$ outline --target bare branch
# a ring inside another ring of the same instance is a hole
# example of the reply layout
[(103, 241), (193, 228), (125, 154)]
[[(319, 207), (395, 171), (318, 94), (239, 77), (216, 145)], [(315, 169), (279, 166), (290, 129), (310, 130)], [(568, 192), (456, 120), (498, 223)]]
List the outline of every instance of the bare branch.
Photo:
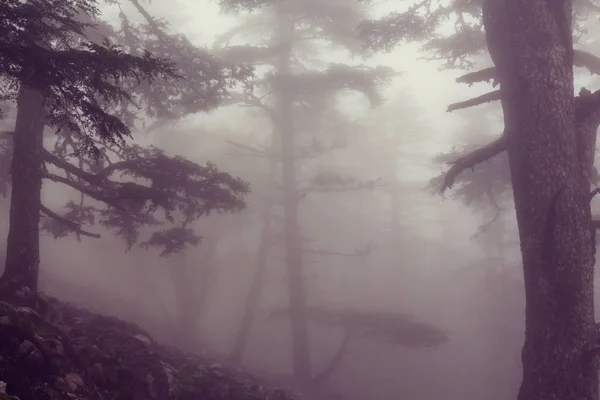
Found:
[(40, 206), (40, 211), (45, 214), (49, 217), (53, 219), (66, 226), (78, 235), (81, 235), (94, 238), (101, 238), (101, 235), (89, 232), (82, 229), (80, 224), (76, 222), (69, 219), (63, 217), (54, 212), (43, 205)]
[(468, 168), (472, 168), (476, 165), (490, 159), (505, 150), (505, 135), (503, 134), (498, 138), (485, 146), (480, 148), (461, 157), (452, 163), (452, 167), (446, 172), (443, 184), (441, 190), (442, 194), (447, 189), (452, 187), (457, 176), (464, 170)]
[(470, 86), (475, 83), (482, 82), (488, 82), (494, 80), (496, 77), (496, 72), (495, 67), (491, 67), (482, 70), (469, 73), (461, 76), (456, 79), (456, 83), (465, 83)]
[[(592, 74), (600, 75), (600, 58), (590, 53), (580, 50), (574, 50), (573, 57), (573, 62), (574, 66), (585, 68)], [(461, 76), (456, 79), (456, 83), (465, 83), (471, 85), (480, 82), (488, 82), (497, 78), (496, 75), (496, 71), (495, 66), (478, 71), (469, 73)]]
[(500, 100), (500, 90), (498, 90), (464, 101), (451, 104), (447, 107), (447, 112), (450, 112), (479, 105), (490, 102)]

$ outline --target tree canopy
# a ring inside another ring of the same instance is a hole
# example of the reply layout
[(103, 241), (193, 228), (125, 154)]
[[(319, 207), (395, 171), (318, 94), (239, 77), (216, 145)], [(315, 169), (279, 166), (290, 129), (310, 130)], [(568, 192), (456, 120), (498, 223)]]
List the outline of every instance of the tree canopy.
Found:
[[(228, 94), (230, 88), (251, 75), (251, 69), (224, 63), (204, 50), (193, 45), (182, 35), (169, 33), (165, 24), (149, 16), (138, 2), (133, 2), (147, 19), (145, 24), (134, 24), (121, 12), (121, 27), (115, 27), (102, 20), (99, 5), (94, 1), (9, 1), (0, 4), (0, 60), (1, 94), (5, 105), (15, 101), (23, 84), (42, 92), (46, 113), (45, 124), (55, 132), (51, 147), (42, 150), (45, 180), (68, 186), (81, 194), (81, 199), (68, 201), (64, 214), (42, 205), (41, 212), (49, 217), (42, 226), (58, 238), (71, 233), (95, 237), (99, 235), (85, 230), (84, 226), (97, 224), (115, 230), (130, 247), (139, 242), (141, 228), (169, 224), (166, 229), (156, 230), (140, 243), (145, 246), (161, 246), (163, 255), (180, 250), (187, 244), (196, 244), (200, 238), (190, 230), (190, 222), (212, 211), (236, 211), (244, 207), (243, 196), (249, 189), (247, 183), (219, 170), (214, 164), (199, 165), (177, 156), (166, 155), (161, 149), (132, 144), (127, 139), (151, 117), (156, 121), (181, 118), (192, 113), (217, 107)], [(12, 132), (2, 136), (3, 163), (9, 164)], [(3, 188), (10, 177), (3, 168)]]

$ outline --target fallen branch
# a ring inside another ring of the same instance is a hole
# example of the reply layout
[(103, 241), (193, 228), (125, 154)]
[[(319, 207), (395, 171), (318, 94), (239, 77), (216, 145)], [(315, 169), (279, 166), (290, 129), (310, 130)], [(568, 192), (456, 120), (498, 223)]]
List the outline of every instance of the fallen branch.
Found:
[(53, 219), (66, 226), (78, 235), (88, 236), (94, 238), (101, 238), (101, 235), (89, 232), (82, 229), (80, 224), (76, 223), (76, 222), (69, 219), (65, 218), (54, 212), (49, 209), (43, 205), (40, 206), (40, 211), (45, 214), (49, 217)]
[(496, 90), (474, 98), (464, 101), (451, 104), (447, 107), (447, 112), (450, 112), (479, 105), (490, 102), (500, 100), (500, 90)]
[(451, 163), (452, 167), (446, 172), (441, 190), (442, 194), (447, 189), (452, 187), (457, 176), (464, 170), (468, 168), (472, 168), (476, 165), (492, 158), (505, 150), (505, 136), (504, 134), (492, 142), (459, 158), (455, 161)]

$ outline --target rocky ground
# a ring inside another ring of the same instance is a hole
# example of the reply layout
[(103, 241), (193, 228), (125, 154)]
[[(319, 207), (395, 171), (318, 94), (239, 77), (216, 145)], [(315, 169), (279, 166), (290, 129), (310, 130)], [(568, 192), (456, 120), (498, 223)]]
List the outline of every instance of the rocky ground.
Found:
[(20, 307), (0, 301), (0, 399), (41, 400), (69, 399), (97, 400), (292, 400), (297, 398), (282, 391), (270, 388), (249, 374), (238, 371), (232, 371), (213, 361), (189, 354), (155, 343), (151, 337), (137, 326), (112, 317), (99, 315), (38, 293), (30, 307)]

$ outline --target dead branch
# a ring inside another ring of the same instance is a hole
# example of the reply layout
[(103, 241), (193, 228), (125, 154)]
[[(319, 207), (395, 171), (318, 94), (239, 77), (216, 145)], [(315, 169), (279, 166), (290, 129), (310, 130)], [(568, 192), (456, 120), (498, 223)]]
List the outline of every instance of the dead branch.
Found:
[(101, 235), (89, 232), (82, 229), (80, 224), (76, 222), (69, 219), (63, 217), (54, 212), (43, 205), (40, 206), (40, 211), (45, 214), (49, 217), (53, 219), (66, 226), (78, 235), (81, 235), (94, 238), (101, 238)]
[(595, 228), (596, 231), (600, 229), (600, 220), (598, 219), (592, 219), (591, 224), (592, 222), (592, 227)]
[[(574, 66), (585, 68), (592, 74), (600, 75), (600, 58), (590, 53), (580, 50), (574, 50), (573, 57), (573, 62)], [(491, 67), (482, 70), (469, 73), (461, 76), (456, 79), (456, 83), (465, 83), (469, 85), (480, 82), (488, 82), (497, 78), (496, 75), (496, 71), (495, 67)]]
[(447, 112), (450, 112), (479, 105), (490, 102), (500, 100), (500, 90), (496, 90), (474, 98), (464, 101), (451, 104), (447, 107)]
[(476, 165), (492, 158), (505, 150), (505, 136), (504, 134), (492, 142), (459, 158), (455, 161), (451, 163), (452, 167), (446, 172), (441, 190), (442, 194), (447, 189), (452, 187), (457, 176), (464, 170), (468, 168), (472, 168)]
[(495, 67), (491, 67), (478, 71), (472, 72), (461, 76), (456, 79), (456, 83), (465, 83), (470, 86), (475, 83), (482, 82), (488, 82), (494, 80), (496, 77), (496, 72)]

